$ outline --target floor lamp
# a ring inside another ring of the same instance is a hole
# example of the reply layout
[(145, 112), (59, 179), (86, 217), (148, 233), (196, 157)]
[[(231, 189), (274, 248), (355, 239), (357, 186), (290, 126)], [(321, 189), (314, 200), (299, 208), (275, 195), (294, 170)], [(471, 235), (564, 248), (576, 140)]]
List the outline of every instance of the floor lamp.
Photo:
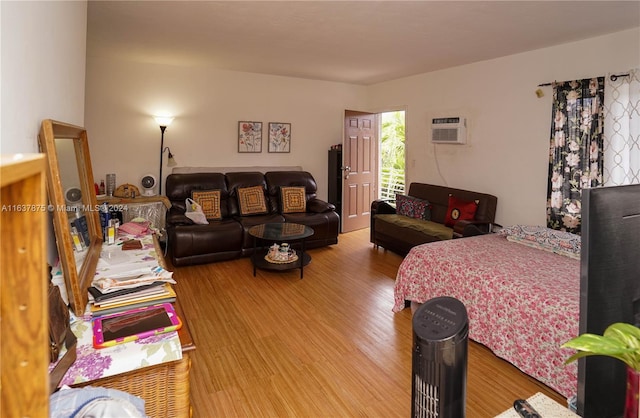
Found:
[[(159, 125), (161, 132), (160, 162), (159, 175), (159, 195), (162, 195), (162, 177), (163, 159), (163, 155), (165, 150), (164, 143), (164, 135), (166, 128), (170, 125), (173, 120), (173, 117), (159, 116), (153, 117)], [(165, 148), (169, 151), (169, 158), (173, 160), (173, 156), (170, 151), (169, 147)], [(174, 162), (175, 165), (175, 159)]]

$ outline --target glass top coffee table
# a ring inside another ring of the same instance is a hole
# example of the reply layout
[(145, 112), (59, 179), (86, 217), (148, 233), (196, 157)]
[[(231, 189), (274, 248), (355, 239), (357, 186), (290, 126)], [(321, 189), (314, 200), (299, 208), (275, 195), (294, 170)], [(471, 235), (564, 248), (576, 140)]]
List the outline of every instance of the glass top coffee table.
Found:
[[(314, 230), (307, 226), (294, 223), (267, 223), (251, 227), (248, 231), (250, 235), (254, 237), (254, 250), (251, 258), (253, 266), (253, 275), (256, 276), (256, 268), (268, 270), (282, 271), (300, 268), (300, 277), (302, 280), (304, 266), (308, 265), (311, 261), (311, 257), (305, 253), (305, 242), (306, 238), (314, 234)], [(291, 248), (287, 251), (280, 251), (280, 247), (286, 247), (287, 245)], [(262, 246), (258, 246), (258, 241), (261, 241)]]

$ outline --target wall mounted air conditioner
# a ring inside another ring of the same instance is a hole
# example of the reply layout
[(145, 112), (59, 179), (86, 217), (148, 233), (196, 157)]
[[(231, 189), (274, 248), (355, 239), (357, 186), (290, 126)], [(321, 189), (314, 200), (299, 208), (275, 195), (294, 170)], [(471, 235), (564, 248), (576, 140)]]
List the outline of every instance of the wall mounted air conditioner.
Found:
[(431, 125), (432, 137), (431, 139), (433, 143), (462, 144), (466, 144), (466, 119), (461, 117), (445, 117), (441, 118), (433, 118)]

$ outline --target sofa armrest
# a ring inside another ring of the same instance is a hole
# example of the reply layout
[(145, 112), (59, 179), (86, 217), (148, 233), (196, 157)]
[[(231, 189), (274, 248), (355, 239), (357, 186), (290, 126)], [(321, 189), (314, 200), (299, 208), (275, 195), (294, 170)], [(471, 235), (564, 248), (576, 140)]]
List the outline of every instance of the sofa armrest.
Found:
[(317, 213), (321, 213), (329, 211), (335, 211), (335, 205), (319, 199), (310, 199), (306, 204), (308, 212)]
[(391, 204), (396, 202), (392, 200), (378, 199), (371, 202), (370, 221), (370, 242), (376, 244), (375, 235), (375, 215), (380, 214), (395, 214), (396, 210), (395, 206)]
[(396, 214), (396, 209), (391, 203), (392, 201), (381, 199), (376, 199), (371, 204), (371, 216), (378, 214)]
[(479, 220), (460, 220), (455, 223), (453, 228), (454, 230), (454, 237), (466, 237), (485, 234), (489, 233), (491, 228), (491, 222)]

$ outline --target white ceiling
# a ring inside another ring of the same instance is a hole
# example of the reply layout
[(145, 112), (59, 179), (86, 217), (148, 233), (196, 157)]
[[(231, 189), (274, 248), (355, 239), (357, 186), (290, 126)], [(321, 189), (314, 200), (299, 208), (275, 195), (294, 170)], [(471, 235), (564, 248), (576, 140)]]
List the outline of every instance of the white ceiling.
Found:
[(88, 5), (88, 54), (124, 57), (135, 61), (180, 66), (206, 65), (222, 69), (361, 84), (365, 85), (556, 45), (640, 26), (640, 1), (241, 1), (90, 1)]

